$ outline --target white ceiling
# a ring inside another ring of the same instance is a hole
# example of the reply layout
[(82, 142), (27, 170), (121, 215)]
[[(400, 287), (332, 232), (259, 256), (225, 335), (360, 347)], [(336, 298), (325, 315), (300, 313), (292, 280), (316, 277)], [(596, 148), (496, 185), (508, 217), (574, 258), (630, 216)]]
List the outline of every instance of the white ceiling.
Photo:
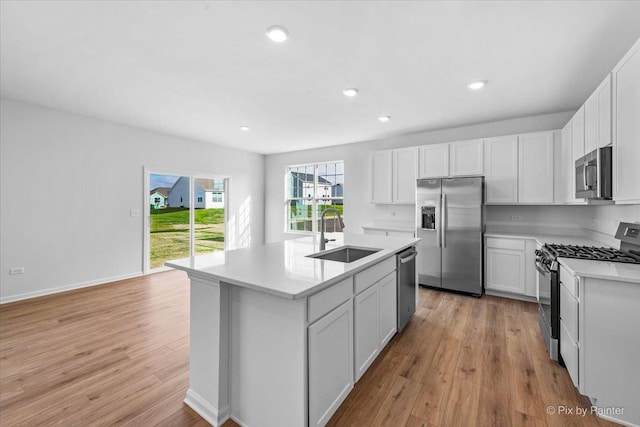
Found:
[[(139, 1), (1, 1), (1, 95), (179, 136), (266, 154), (362, 141), (419, 131), (576, 109), (640, 35), (640, 1), (439, 2), (411, 1), (295, 2), (291, 1), (219, 2)], [(288, 27), (291, 39), (279, 45), (267, 40), (264, 29), (276, 23)], [(477, 78), (490, 81), (480, 92), (470, 92), (465, 84)], [(346, 87), (358, 87), (360, 95), (350, 100), (341, 94)], [(376, 120), (379, 115), (392, 115), (392, 120), (384, 124)], [(252, 127), (248, 133), (239, 130), (241, 124)]]

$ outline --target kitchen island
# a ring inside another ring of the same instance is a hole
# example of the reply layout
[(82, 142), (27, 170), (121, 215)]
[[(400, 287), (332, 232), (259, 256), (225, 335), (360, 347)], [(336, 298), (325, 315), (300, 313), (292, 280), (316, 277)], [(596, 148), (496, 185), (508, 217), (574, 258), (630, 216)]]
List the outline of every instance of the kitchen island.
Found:
[(165, 262), (167, 266), (186, 271), (190, 279), (190, 385), (184, 402), (216, 427), (230, 418), (244, 426), (323, 426), (350, 392), (353, 386), (396, 332), (396, 253), (415, 245), (419, 239), (404, 237), (387, 237), (344, 234), (327, 246), (326, 253), (343, 245), (376, 249), (376, 253), (348, 263), (308, 257), (319, 252), (319, 238), (315, 236)]

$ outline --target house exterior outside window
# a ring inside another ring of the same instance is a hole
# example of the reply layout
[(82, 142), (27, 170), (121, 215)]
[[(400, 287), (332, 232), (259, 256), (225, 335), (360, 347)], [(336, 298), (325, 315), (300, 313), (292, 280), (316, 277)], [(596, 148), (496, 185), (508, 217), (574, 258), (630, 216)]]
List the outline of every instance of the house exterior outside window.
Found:
[[(344, 164), (343, 161), (290, 166), (286, 170), (287, 176), (285, 192), (286, 198), (286, 232), (320, 232), (320, 218), (323, 211), (327, 208), (335, 208), (343, 217), (344, 169)], [(342, 232), (334, 212), (330, 212), (325, 216), (326, 222), (326, 231), (331, 232)]]

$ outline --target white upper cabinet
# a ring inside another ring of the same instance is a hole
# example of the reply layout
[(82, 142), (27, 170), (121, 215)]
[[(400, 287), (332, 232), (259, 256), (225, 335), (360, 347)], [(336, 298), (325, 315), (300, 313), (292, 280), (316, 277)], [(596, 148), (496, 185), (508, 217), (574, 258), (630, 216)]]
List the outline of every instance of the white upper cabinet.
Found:
[(449, 144), (445, 143), (446, 144), (433, 144), (419, 147), (419, 178), (430, 178), (445, 177), (449, 176)]
[(570, 120), (562, 130), (561, 136), (562, 140), (562, 180), (563, 184), (562, 187), (563, 203), (570, 203), (573, 201), (574, 193), (574, 186), (575, 184), (573, 167), (572, 142), (571, 138), (572, 132), (572, 124)]
[(584, 152), (585, 154), (611, 143), (611, 78), (608, 74), (604, 80), (587, 100), (584, 105), (584, 127), (585, 131)]
[(392, 176), (393, 188), (392, 197), (393, 203), (402, 204), (411, 204), (415, 203), (416, 185), (418, 161), (417, 157), (418, 151), (417, 147), (406, 148), (393, 150), (393, 171)]
[(479, 175), (483, 175), (484, 171), (483, 140), (479, 139), (474, 140), (462, 141), (448, 143), (420, 146), (419, 161), (420, 159), (419, 178), (431, 178), (461, 176)]
[(585, 115), (584, 111), (585, 109), (584, 104), (576, 113), (571, 120), (572, 126), (572, 136), (573, 158), (574, 161), (585, 155)]
[(519, 152), (518, 163), (518, 203), (545, 204), (552, 204), (554, 200), (554, 137), (553, 132), (542, 132), (530, 134), (520, 135), (518, 147)]
[(392, 203), (392, 182), (393, 178), (392, 171), (393, 167), (392, 162), (392, 151), (390, 150), (371, 152), (371, 199), (372, 203)]
[(518, 137), (515, 135), (502, 137), (490, 138), (484, 140), (485, 165), (485, 187), (486, 191), (485, 200), (486, 203), (492, 203), (515, 204), (518, 200)]
[(561, 137), (561, 173), (562, 177), (561, 194), (561, 201), (565, 204), (586, 204), (586, 199), (575, 198), (575, 163), (573, 154), (572, 133), (572, 121), (569, 121), (562, 130)]
[(584, 152), (588, 153), (597, 148), (598, 132), (598, 97), (596, 93), (593, 93), (587, 100), (584, 105)]
[(411, 204), (415, 203), (415, 195), (418, 163), (417, 159), (418, 147), (411, 147), (400, 149), (371, 152), (371, 202), (375, 204)]
[(455, 142), (449, 143), (449, 170), (450, 176), (458, 176), (481, 175), (484, 173), (484, 167), (483, 140), (474, 140)]
[(613, 198), (616, 203), (631, 204), (640, 204), (640, 41), (639, 39), (613, 70), (613, 151)]
[(598, 98), (598, 136), (597, 149), (612, 143), (612, 99), (611, 74), (608, 74), (604, 81), (600, 85), (596, 91)]

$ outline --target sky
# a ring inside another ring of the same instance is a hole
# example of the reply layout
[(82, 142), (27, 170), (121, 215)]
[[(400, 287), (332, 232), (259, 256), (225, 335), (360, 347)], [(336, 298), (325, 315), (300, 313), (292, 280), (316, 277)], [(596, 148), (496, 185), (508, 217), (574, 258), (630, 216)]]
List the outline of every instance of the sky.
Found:
[(168, 175), (154, 174), (150, 174), (150, 184), (149, 188), (152, 190), (161, 187), (172, 187), (175, 182), (180, 178), (180, 176)]

